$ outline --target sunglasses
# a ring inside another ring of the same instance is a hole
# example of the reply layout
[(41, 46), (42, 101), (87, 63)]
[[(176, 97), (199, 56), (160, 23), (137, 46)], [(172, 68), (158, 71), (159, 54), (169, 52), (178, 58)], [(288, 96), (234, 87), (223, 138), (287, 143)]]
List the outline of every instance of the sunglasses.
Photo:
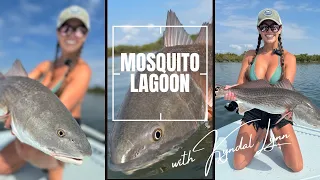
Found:
[(257, 27), (262, 31), (260, 32), (267, 32), (270, 28), (271, 30), (271, 31), (275, 33), (278, 32), (281, 27), (281, 25), (274, 24), (270, 25), (263, 24)]
[(65, 24), (61, 26), (58, 30), (62, 36), (72, 35), (70, 34), (74, 33), (74, 34), (77, 38), (81, 38), (85, 36), (86, 35), (88, 31), (86, 27), (82, 26), (73, 27), (73, 26), (66, 24)]

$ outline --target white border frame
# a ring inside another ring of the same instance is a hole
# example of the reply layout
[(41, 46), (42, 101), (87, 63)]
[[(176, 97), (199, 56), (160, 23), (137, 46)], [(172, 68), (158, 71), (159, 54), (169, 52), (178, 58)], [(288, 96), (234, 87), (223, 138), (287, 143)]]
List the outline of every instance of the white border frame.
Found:
[[(116, 75), (120, 75), (120, 73), (115, 73), (114, 70), (114, 36), (115, 28), (131, 27), (140, 28), (154, 28), (159, 27), (160, 31), (160, 35), (162, 33), (161, 30), (162, 27), (166, 28), (167, 27), (195, 27), (199, 28), (205, 27), (206, 29), (206, 73), (200, 73), (200, 75), (205, 75), (206, 77), (206, 102), (208, 102), (208, 26), (162, 26), (155, 25), (147, 26), (142, 26), (138, 25), (138, 26), (123, 25), (121, 26), (112, 26), (112, 121), (157, 121), (161, 120), (162, 121), (199, 121), (203, 122), (204, 121), (206, 122), (208, 118), (208, 113), (205, 113), (205, 118), (200, 120), (162, 120), (162, 115), (160, 112), (159, 119), (114, 119), (114, 76)], [(206, 104), (206, 112), (208, 112), (208, 107)]]

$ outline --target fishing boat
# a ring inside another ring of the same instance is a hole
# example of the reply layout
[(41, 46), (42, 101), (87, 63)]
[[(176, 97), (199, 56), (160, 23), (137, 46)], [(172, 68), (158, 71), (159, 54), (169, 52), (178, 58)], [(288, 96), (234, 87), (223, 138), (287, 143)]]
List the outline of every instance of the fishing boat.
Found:
[[(105, 178), (105, 135), (95, 130), (84, 124), (82, 124), (81, 127), (86, 134), (91, 145), (92, 149), (92, 156), (88, 158), (84, 159), (83, 164), (79, 166), (76, 165), (66, 164), (64, 169), (63, 180), (86, 180), (90, 179), (99, 180), (104, 180)], [(15, 173), (10, 175), (0, 175), (0, 180), (47, 180), (47, 174), (40, 169), (36, 168), (29, 164), (25, 165), (25, 166)], [(4, 131), (0, 131), (0, 149), (2, 149), (9, 143), (15, 139), (15, 136), (12, 135), (10, 131), (6, 130)]]
[[(216, 147), (215, 154), (215, 179), (226, 179), (243, 180), (256, 179), (265, 180), (270, 179), (277, 180), (288, 179), (293, 180), (320, 179), (320, 167), (318, 163), (320, 160), (319, 149), (320, 151), (320, 130), (314, 129), (303, 125), (294, 125), (293, 127), (299, 143), (303, 159), (303, 170), (299, 172), (292, 172), (285, 164), (281, 150), (275, 143), (275, 147), (270, 152), (266, 151), (261, 151), (261, 153), (256, 154), (250, 164), (245, 168), (241, 170), (235, 170), (233, 167), (233, 153), (231, 150), (234, 147), (239, 128), (241, 124), (241, 121), (236, 121), (218, 129), (218, 138), (215, 147)], [(227, 158), (223, 157), (223, 153), (229, 150)], [(258, 150), (262, 149), (262, 142)], [(274, 138), (273, 134), (270, 135)], [(221, 156), (218, 156), (220, 152)]]

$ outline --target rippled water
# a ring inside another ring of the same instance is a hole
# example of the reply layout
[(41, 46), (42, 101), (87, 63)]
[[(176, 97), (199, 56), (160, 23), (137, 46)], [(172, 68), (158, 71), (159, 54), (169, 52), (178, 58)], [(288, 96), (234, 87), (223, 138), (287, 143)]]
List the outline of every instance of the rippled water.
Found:
[[(204, 168), (207, 160), (211, 154), (212, 144), (213, 141), (212, 136), (207, 136), (198, 148), (206, 148), (200, 152), (202, 153), (194, 153), (190, 156), (197, 160), (187, 165), (176, 168), (172, 168), (171, 163), (177, 162), (181, 157), (185, 150), (186, 151), (192, 150), (192, 149), (209, 131), (206, 127), (202, 126), (197, 133), (196, 133), (183, 144), (183, 149), (179, 150), (176, 154), (168, 157), (162, 161), (150, 167), (136, 172), (132, 175), (128, 176), (120, 172), (114, 172), (108, 169), (108, 178), (120, 178), (124, 179), (141, 178), (170, 178), (205, 179), (212, 179), (212, 174), (213, 170), (211, 168), (209, 175), (205, 177), (205, 172)], [(121, 72), (121, 76), (115, 76), (114, 93), (115, 91), (114, 97), (115, 115), (121, 104), (125, 95), (128, 90), (130, 81), (130, 77), (128, 73)], [(113, 125), (112, 118), (112, 60), (110, 57), (108, 60), (108, 127), (108, 134)], [(115, 58), (115, 73), (120, 72), (120, 58)], [(109, 161), (109, 153), (107, 158)]]
[[(297, 70), (296, 77), (293, 85), (297, 90), (309, 98), (314, 103), (320, 108), (320, 90), (319, 92), (320, 87), (319, 83), (320, 75), (320, 64), (297, 64)], [(241, 63), (215, 63), (215, 83), (220, 84), (226, 84), (231, 85), (237, 82), (239, 72), (241, 67)], [(241, 119), (242, 116), (239, 115), (234, 112), (230, 112), (225, 109), (224, 106), (227, 102), (222, 99), (218, 99), (215, 104), (215, 129), (219, 128), (237, 120)]]

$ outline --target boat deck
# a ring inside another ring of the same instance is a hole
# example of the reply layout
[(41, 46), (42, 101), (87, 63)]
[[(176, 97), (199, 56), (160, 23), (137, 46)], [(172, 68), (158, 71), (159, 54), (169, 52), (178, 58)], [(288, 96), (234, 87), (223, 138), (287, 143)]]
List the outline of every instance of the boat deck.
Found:
[[(99, 180), (105, 180), (105, 145), (91, 138), (87, 138), (91, 144), (93, 151), (93, 153), (91, 157), (84, 160), (83, 164), (79, 166), (67, 164), (64, 171), (63, 180), (86, 180), (90, 179)], [(47, 180), (47, 175), (40, 169), (36, 168), (29, 164), (28, 164), (22, 168), (17, 172), (11, 175), (5, 176), (0, 174), (0, 180)], [(8, 131), (0, 131), (0, 149), (2, 149), (10, 142), (16, 138)]]
[[(216, 143), (215, 164), (215, 179), (233, 179), (242, 180), (259, 179), (261, 180), (266, 179), (279, 180), (288, 179), (292, 180), (311, 179), (320, 179), (320, 139), (320, 131), (311, 128), (295, 125), (294, 128), (299, 143), (303, 158), (304, 169), (299, 172), (293, 172), (285, 165), (281, 151), (276, 145), (271, 152), (263, 151), (259, 154), (256, 155), (248, 166), (242, 170), (235, 170), (233, 167), (233, 152), (231, 151), (228, 155), (228, 159), (223, 163), (219, 161), (219, 151), (223, 155), (222, 151), (226, 151), (229, 149), (234, 148), (236, 138), (240, 125), (240, 121), (237, 121), (228, 125), (218, 129), (218, 138)], [(221, 157), (223, 161), (226, 158)], [(235, 131), (231, 133), (234, 129)]]

